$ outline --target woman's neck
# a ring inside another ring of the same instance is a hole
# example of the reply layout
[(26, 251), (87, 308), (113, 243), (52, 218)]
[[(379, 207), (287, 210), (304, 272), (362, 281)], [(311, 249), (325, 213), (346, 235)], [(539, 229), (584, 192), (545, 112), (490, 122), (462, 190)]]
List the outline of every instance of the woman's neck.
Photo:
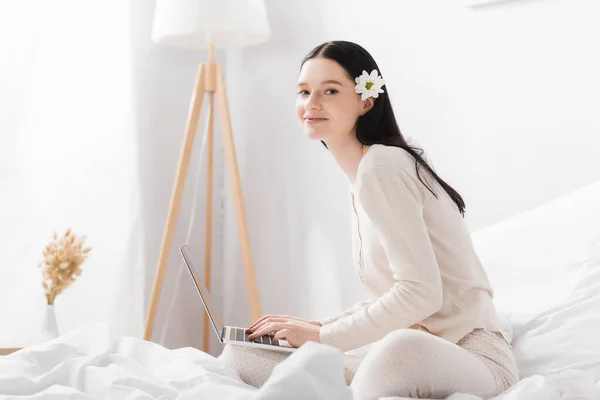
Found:
[(350, 140), (342, 140), (331, 143), (326, 143), (328, 148), (332, 154), (337, 163), (343, 171), (353, 186), (356, 182), (356, 181), (359, 164), (369, 147), (364, 145), (354, 138)]

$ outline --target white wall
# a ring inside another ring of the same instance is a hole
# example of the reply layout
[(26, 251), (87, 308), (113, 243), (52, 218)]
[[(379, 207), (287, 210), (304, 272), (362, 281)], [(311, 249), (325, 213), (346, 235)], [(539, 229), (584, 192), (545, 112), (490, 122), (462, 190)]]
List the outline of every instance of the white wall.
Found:
[[(595, 40), (600, 34), (600, 4), (593, 0), (518, 0), (474, 9), (447, 2), (429, 0), (421, 2), (373, 2), (373, 8), (378, 10), (377, 24), (342, 24), (333, 32), (335, 36), (360, 42), (372, 51), (388, 81), (388, 86), (403, 131), (425, 147), (439, 170), (466, 197), (470, 228), (476, 229), (499, 220), (580, 186), (599, 176), (600, 149), (598, 135), (600, 124), (594, 114), (600, 104), (600, 79), (596, 72), (600, 66), (600, 52)], [(358, 21), (361, 9), (338, 1), (335, 7), (339, 21)]]
[[(60, 334), (90, 322), (103, 322), (111, 325), (116, 335), (139, 335), (143, 322), (142, 284), (144, 258), (140, 240), (143, 228), (139, 212), (138, 150), (132, 107), (129, 9), (125, 3), (112, 2), (89, 4), (74, 1), (57, 3), (28, 1), (0, 3), (0, 147), (0, 322), (0, 347), (32, 345), (39, 340), (46, 306), (41, 271), (37, 266), (43, 259), (42, 250), (51, 241), (53, 230), (61, 235), (70, 227), (75, 234), (88, 237), (84, 245), (93, 247), (75, 283), (55, 299), (56, 316)], [(106, 31), (106, 21), (110, 21), (110, 30)]]
[[(155, 44), (151, 40), (152, 21), (155, 1), (136, 0), (130, 2), (133, 69), (132, 73), (135, 78), (136, 128), (138, 146), (141, 199), (140, 205), (143, 224), (143, 246), (145, 259), (144, 294), (144, 306), (149, 307), (151, 290), (154, 280), (181, 149), (183, 141), (187, 117), (199, 63), (208, 61), (208, 52), (184, 50)], [(202, 349), (202, 325), (205, 314), (192, 282), (182, 262), (178, 247), (187, 243), (188, 228), (193, 209), (194, 187), (199, 166), (201, 170), (195, 219), (190, 237), (189, 246), (194, 255), (199, 275), (203, 278), (206, 190), (206, 157), (201, 153), (208, 99), (206, 95), (188, 172), (180, 210), (160, 297), (152, 339), (168, 347), (195, 346)], [(213, 208), (213, 260), (216, 266), (221, 263), (222, 221), (221, 189), (223, 180), (222, 159), (218, 134), (215, 142), (215, 166)], [(224, 53), (216, 52), (215, 57), (217, 62), (224, 63)], [(217, 269), (212, 279), (218, 284), (221, 276)], [(218, 133), (219, 125), (217, 120), (214, 127)]]
[[(345, 178), (319, 143), (307, 141), (294, 117), (295, 87), (300, 61), (308, 51), (325, 40), (340, 39), (355, 41), (367, 48), (381, 66), (402, 132), (424, 148), (440, 175), (462, 194), (467, 204), (467, 223), (472, 231), (532, 207), (600, 178), (600, 123), (596, 117), (600, 102), (599, 3), (594, 0), (519, 0), (478, 8), (463, 7), (459, 1), (371, 1), (341, 0), (290, 2), (271, 0), (267, 4), (274, 38), (264, 45), (228, 53), (227, 69), (244, 192), (263, 313), (288, 313), (311, 318), (334, 312), (362, 297), (350, 260), (349, 216)], [(247, 324), (250, 318), (233, 214), (228, 214), (225, 229), (225, 281), (236, 281), (223, 288), (225, 317), (227, 323)]]
[[(63, 233), (70, 226), (77, 233), (88, 237), (86, 244), (93, 247), (82, 274), (72, 286), (57, 298), (56, 311), (60, 334), (90, 322), (109, 323), (116, 334), (141, 337), (154, 276), (198, 64), (207, 60), (207, 53), (179, 50), (154, 44), (151, 40), (154, 1), (136, 0), (129, 2), (116, 1), (87, 5), (72, 0), (57, 4), (37, 1), (0, 6), (0, 125), (0, 253), (3, 258), (0, 267), (0, 347), (29, 345), (39, 339), (45, 304), (38, 265), (43, 248), (51, 239), (53, 230)], [(203, 130), (200, 125), (159, 305), (153, 339), (169, 347), (188, 345), (201, 346), (204, 311), (186, 271), (177, 279), (182, 260), (176, 248), (185, 243)], [(222, 169), (217, 168), (215, 177), (214, 262), (220, 265)], [(205, 190), (201, 185), (196, 223), (192, 232), (190, 245), (199, 260), (203, 260)], [(161, 333), (170, 315), (170, 322), (163, 338)], [(224, 62), (224, 54), (216, 52), (217, 61)], [(215, 162), (221, 164), (221, 153), (217, 151)]]

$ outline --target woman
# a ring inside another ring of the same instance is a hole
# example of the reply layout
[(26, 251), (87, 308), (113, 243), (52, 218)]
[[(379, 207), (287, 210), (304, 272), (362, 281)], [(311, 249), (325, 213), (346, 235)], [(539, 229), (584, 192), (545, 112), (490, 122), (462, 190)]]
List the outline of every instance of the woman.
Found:
[[(350, 181), (353, 210), (353, 244), (358, 276), (374, 298), (355, 305), (341, 314), (319, 321), (310, 321), (288, 316), (265, 316), (248, 328), (252, 338), (275, 332), (275, 339), (285, 338), (294, 347), (309, 341), (325, 343), (346, 352), (346, 377), (357, 399), (375, 399), (385, 396), (444, 398), (456, 392), (468, 393), (486, 398), (499, 394), (518, 381), (518, 370), (509, 345), (502, 335), (500, 322), (492, 301), (492, 291), (486, 274), (475, 252), (463, 218), (466, 205), (460, 195), (437, 175), (422, 156), (423, 151), (408, 145), (398, 127), (378, 66), (367, 51), (355, 43), (336, 41), (322, 44), (311, 51), (303, 61), (298, 84), (297, 115), (308, 137), (322, 142), (331, 153)], [(220, 358), (235, 369), (246, 382), (259, 386), (265, 381), (274, 365), (286, 356), (281, 353), (227, 346)], [(351, 349), (367, 349), (364, 358), (353, 357)]]

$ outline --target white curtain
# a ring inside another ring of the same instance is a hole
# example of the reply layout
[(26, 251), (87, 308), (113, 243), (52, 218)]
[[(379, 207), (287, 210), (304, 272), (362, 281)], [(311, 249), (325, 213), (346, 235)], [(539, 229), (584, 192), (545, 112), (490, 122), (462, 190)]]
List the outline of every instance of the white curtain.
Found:
[[(52, 238), (52, 232), (64, 233), (67, 228), (87, 237), (87, 244), (93, 248), (77, 281), (57, 298), (55, 307), (60, 334), (91, 322), (104, 322), (111, 327), (115, 335), (142, 337), (181, 145), (198, 63), (207, 59), (206, 53), (158, 46), (151, 41), (154, 0), (60, 1), (26, 0), (18, 2), (0, 2), (0, 246), (0, 347), (30, 345), (39, 337), (45, 303), (38, 264), (44, 247)], [(205, 215), (205, 169), (200, 158), (204, 118), (201, 119), (156, 317), (152, 339), (168, 347), (201, 346), (204, 311), (187, 273), (181, 274), (182, 262), (176, 248), (188, 240), (202, 277)], [(221, 142), (216, 134), (213, 227), (213, 286), (220, 283), (223, 172)], [(194, 226), (190, 227), (194, 181), (198, 175), (199, 192)], [(216, 60), (223, 63), (223, 55), (217, 52)]]
[(93, 248), (78, 280), (57, 298), (55, 306), (60, 333), (89, 322), (98, 321), (109, 323), (116, 333), (141, 337), (143, 322), (143, 278), (142, 227), (140, 221), (140, 195), (132, 76), (129, 9), (126, 2), (36, 1), (1, 2), (0, 17), (0, 173), (2, 193), (0, 200), (0, 320), (2, 324), (2, 345), (29, 345), (37, 340), (45, 303), (38, 264), (44, 247), (52, 238), (52, 231), (62, 234), (68, 228), (88, 237), (86, 243)]

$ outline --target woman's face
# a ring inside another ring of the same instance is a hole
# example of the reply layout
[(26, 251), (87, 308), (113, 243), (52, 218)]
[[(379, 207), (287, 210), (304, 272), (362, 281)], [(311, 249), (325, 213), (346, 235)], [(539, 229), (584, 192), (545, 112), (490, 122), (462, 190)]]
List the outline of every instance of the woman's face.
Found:
[(309, 138), (316, 140), (322, 140), (326, 143), (346, 138), (354, 138), (357, 118), (368, 111), (373, 103), (372, 98), (362, 101), (354, 89), (355, 84), (354, 80), (347, 76), (346, 71), (336, 62), (328, 59), (320, 58), (313, 58), (306, 62), (301, 69), (297, 87), (298, 91), (296, 106), (296, 110), (299, 121)]

